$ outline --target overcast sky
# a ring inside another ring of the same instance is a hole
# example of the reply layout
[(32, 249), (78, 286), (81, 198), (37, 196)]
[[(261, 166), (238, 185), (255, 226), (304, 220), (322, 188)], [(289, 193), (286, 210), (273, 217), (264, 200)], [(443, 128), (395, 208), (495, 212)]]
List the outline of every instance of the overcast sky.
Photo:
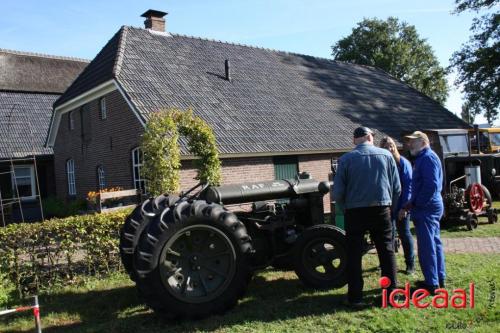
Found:
[[(390, 16), (394, 16), (415, 26), (420, 36), (428, 40), (442, 66), (448, 66), (450, 57), (469, 37), (473, 13), (451, 14), (454, 7), (454, 0), (352, 0), (348, 1), (322, 0), (162, 0), (1, 0), (0, 8), (0, 48), (92, 59), (122, 25), (143, 27), (143, 19), (139, 16), (149, 8), (168, 12), (167, 21), (167, 30), (176, 33), (258, 46), (327, 58), (331, 58), (331, 46), (338, 40), (348, 35), (353, 27), (365, 17), (385, 19)], [(448, 79), (451, 89), (446, 105), (450, 111), (459, 114), (462, 103), (461, 95), (453, 85), (453, 73)]]

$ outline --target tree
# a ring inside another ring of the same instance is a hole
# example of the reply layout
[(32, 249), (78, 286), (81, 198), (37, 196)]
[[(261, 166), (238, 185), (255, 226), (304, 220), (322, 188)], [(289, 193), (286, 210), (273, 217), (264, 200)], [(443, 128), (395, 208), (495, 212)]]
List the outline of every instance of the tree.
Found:
[(448, 92), (445, 69), (441, 67), (431, 47), (425, 40), (420, 38), (415, 27), (404, 22), (399, 22), (397, 18), (389, 17), (386, 21), (377, 19), (365, 19), (352, 29), (352, 33), (332, 46), (332, 54), (335, 60), (344, 61), (359, 64), (373, 66), (381, 69), (444, 105)]
[[(467, 43), (463, 44), (461, 49), (453, 54), (450, 60), (450, 68), (455, 68), (458, 74), (455, 83), (456, 86), (461, 86), (472, 115), (483, 114), (490, 125), (498, 116), (500, 100), (500, 11), (495, 12), (486, 14), (474, 19), (470, 30), (472, 34)], [(455, 13), (460, 13), (464, 11), (469, 10), (477, 12), (483, 9), (490, 9), (499, 4), (500, 0), (456, 0), (456, 8)]]
[(475, 119), (475, 115), (470, 106), (468, 102), (466, 102), (462, 105), (461, 110), (461, 119), (468, 123), (469, 124), (473, 124)]

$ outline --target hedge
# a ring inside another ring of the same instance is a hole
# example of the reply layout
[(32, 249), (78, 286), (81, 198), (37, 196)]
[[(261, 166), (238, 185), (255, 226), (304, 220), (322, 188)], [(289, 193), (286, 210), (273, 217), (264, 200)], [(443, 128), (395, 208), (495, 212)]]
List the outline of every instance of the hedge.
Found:
[(52, 219), (44, 222), (12, 224), (0, 229), (0, 275), (6, 276), (17, 288), (20, 296), (27, 293), (49, 288), (54, 284), (62, 282), (66, 284), (78, 281), (77, 276), (86, 275), (105, 274), (121, 268), (118, 246), (119, 238), (119, 231), (130, 210), (127, 210), (111, 213), (74, 216), (62, 219)]

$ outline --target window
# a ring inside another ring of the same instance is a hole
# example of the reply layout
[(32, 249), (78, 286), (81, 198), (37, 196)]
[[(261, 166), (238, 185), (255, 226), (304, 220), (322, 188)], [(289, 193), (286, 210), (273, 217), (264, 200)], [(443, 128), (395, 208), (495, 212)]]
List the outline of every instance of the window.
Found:
[(143, 154), (139, 147), (138, 147), (132, 150), (132, 158), (133, 176), (134, 188), (136, 189), (140, 189), (144, 194), (145, 192), (145, 181), (142, 177), (141, 173), (141, 169), (143, 165)]
[(72, 111), (68, 113), (68, 124), (69, 130), (74, 130), (74, 120), (73, 111)]
[(68, 194), (71, 195), (76, 195), (75, 175), (74, 162), (74, 160), (70, 159), (66, 161), (66, 168), (68, 184)]
[(83, 142), (88, 144), (90, 142), (91, 138), (91, 113), (90, 108), (88, 103), (80, 108), (81, 133), (82, 140)]
[(17, 193), (19, 193), (19, 198), (23, 198), (26, 199), (30, 198), (34, 198), (36, 194), (35, 180), (34, 173), (34, 165), (15, 165), (13, 174), (12, 185), (14, 196), (17, 196)]
[(465, 135), (442, 135), (444, 136), (440, 136), (440, 142), (444, 153), (468, 153), (468, 145), (467, 136)]
[(107, 119), (106, 99), (104, 97), (99, 100), (99, 103), (100, 117), (102, 120)]
[(490, 133), (490, 136), (491, 144), (495, 146), (500, 146), (500, 133)]
[(100, 191), (104, 189), (105, 189), (106, 185), (105, 180), (105, 172), (103, 166), (98, 166), (97, 169), (97, 176), (99, 189)]

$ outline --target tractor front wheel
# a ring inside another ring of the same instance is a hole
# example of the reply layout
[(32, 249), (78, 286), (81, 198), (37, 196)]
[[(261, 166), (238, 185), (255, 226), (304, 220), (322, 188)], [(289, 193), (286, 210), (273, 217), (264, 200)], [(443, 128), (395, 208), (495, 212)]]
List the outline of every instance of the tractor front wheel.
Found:
[(345, 235), (344, 231), (335, 226), (324, 224), (322, 225), (316, 225), (305, 230), (299, 237), (295, 245), (295, 250), (294, 254), (295, 262), (295, 272), (303, 284), (311, 288), (320, 289), (339, 288), (347, 284), (347, 256)]

